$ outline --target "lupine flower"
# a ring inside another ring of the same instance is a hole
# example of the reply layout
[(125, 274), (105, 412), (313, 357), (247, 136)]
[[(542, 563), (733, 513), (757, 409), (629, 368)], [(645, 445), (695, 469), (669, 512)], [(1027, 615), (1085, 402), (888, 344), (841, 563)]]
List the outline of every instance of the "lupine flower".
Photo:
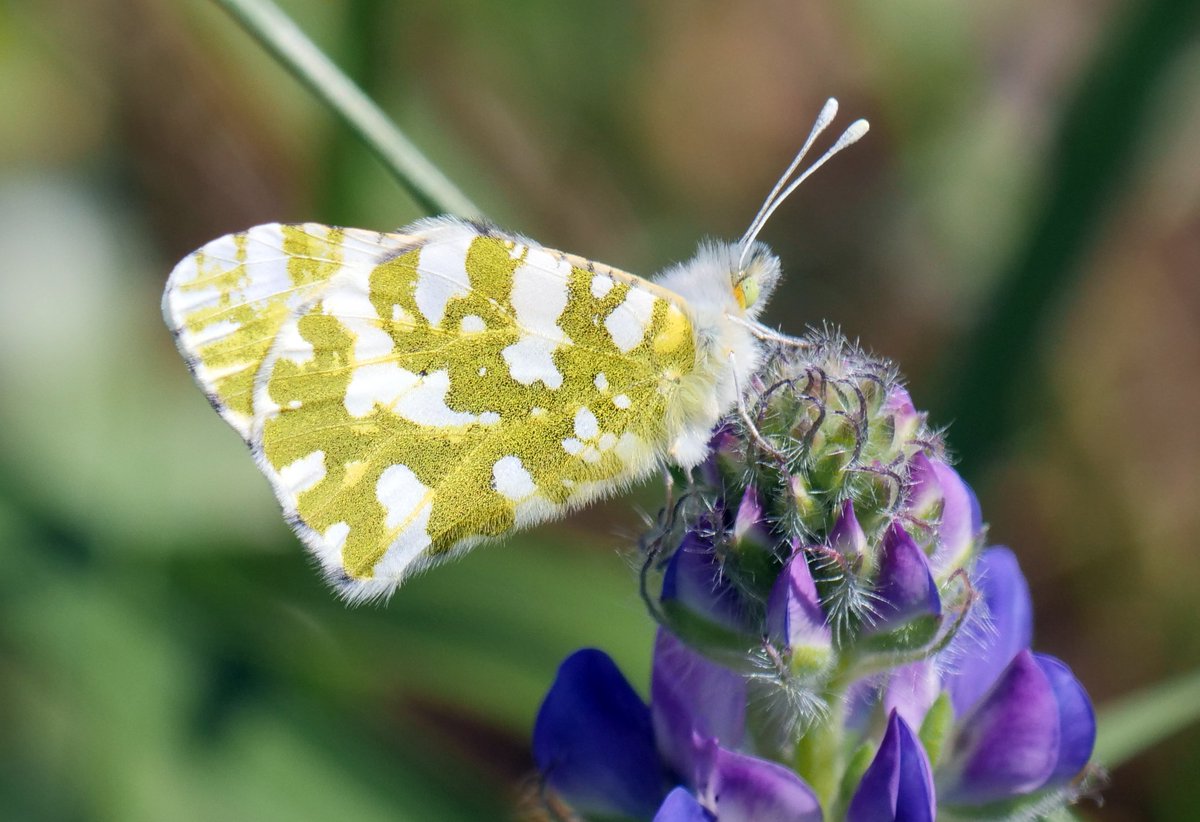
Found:
[(819, 819), (838, 820), (1027, 819), (1052, 812), (1077, 798), (1094, 743), (1095, 721), (1086, 692), (1064, 664), (1031, 650), (1032, 626), (1028, 589), (1012, 551), (984, 546), (984, 527), (976, 497), (946, 459), (938, 432), (931, 430), (891, 368), (832, 336), (812, 336), (805, 346), (777, 350), (754, 380), (745, 408), (716, 432), (711, 456), (642, 541), (642, 590), (660, 624), (648, 707), (600, 651), (580, 651), (565, 661), (538, 717), (533, 749), (546, 787), (584, 816), (614, 815), (644, 820)]
[(759, 819), (821, 820), (820, 806), (813, 792), (796, 774), (782, 765), (738, 752), (745, 740), (746, 682), (742, 677), (697, 655), (664, 630), (660, 631), (655, 650), (650, 705), (644, 704), (605, 653), (592, 649), (579, 650), (564, 661), (539, 713), (534, 732), (534, 756), (547, 785), (580, 813), (674, 822), (691, 818), (726, 822)]

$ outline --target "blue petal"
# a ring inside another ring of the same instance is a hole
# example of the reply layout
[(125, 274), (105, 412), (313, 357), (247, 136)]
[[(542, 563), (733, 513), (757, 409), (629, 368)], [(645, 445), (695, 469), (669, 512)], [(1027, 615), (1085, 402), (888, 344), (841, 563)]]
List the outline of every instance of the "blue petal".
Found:
[(832, 648), (832, 633), (827, 624), (815, 583), (803, 551), (797, 551), (776, 579), (768, 599), (767, 610), (767, 634), (775, 643), (790, 649), (813, 651), (824, 651)]
[(893, 670), (890, 676), (883, 696), (884, 708), (887, 713), (898, 712), (901, 718), (911, 727), (920, 727), (928, 712), (942, 691), (942, 680), (936, 663), (931, 660), (920, 660)]
[(971, 489), (951, 467), (940, 459), (931, 459), (919, 452), (912, 460), (909, 479), (908, 505), (910, 514), (923, 519), (938, 515), (937, 546), (930, 562), (939, 574), (946, 570), (960, 567), (966, 562), (974, 548), (975, 541), (982, 528), (982, 519), (977, 499)]
[(890, 714), (887, 729), (876, 756), (862, 778), (847, 811), (846, 822), (932, 822), (936, 815), (936, 801), (930, 764), (920, 740), (898, 713), (894, 711)]
[(656, 637), (651, 686), (651, 710), (656, 739), (664, 760), (685, 783), (695, 786), (697, 767), (697, 743), (713, 739), (728, 747), (739, 747), (744, 735), (745, 709), (747, 699), (745, 678), (692, 651), (667, 630), (660, 628)]
[(1032, 607), (1029, 589), (1014, 554), (1006, 547), (993, 547), (982, 553), (971, 576), (982, 600), (974, 605), (971, 614), (947, 653), (953, 667), (945, 678), (956, 716), (962, 716), (987, 692), (1018, 652), (1029, 647), (1032, 639)]
[(678, 787), (670, 792), (654, 817), (653, 822), (713, 822), (714, 818), (693, 796), (686, 788)]
[(666, 605), (675, 605), (707, 622), (736, 633), (752, 632), (747, 610), (736, 589), (724, 574), (714, 550), (712, 540), (695, 532), (688, 532), (670, 559), (664, 575), (661, 601)]
[(712, 745), (708, 752), (708, 770), (700, 790), (706, 804), (715, 810), (717, 822), (760, 822), (764, 820), (786, 820), (790, 822), (821, 822), (823, 815), (818, 798), (809, 786), (792, 771), (776, 763), (729, 751)]
[(852, 500), (847, 499), (843, 504), (842, 509), (828, 536), (829, 546), (847, 557), (856, 558), (864, 554), (867, 549), (867, 538), (856, 516)]
[(1057, 787), (1067, 783), (1081, 771), (1091, 757), (1096, 737), (1096, 721), (1092, 704), (1085, 690), (1066, 665), (1049, 655), (1035, 654), (1035, 659), (1050, 681), (1059, 708), (1060, 736), (1058, 759), (1055, 769), (1045, 787)]
[(533, 751), (536, 763), (548, 784), (580, 813), (617, 814), (646, 819), (653, 815), (667, 791), (667, 776), (656, 751), (649, 710), (607, 655), (596, 649), (582, 649), (562, 662), (555, 680), (538, 713), (533, 734)]
[(875, 593), (879, 596), (878, 619), (871, 629), (871, 633), (880, 633), (900, 628), (917, 617), (929, 615), (935, 616), (941, 613), (940, 597), (926, 557), (903, 527), (894, 522), (885, 533)]
[(940, 572), (946, 569), (962, 567), (975, 549), (976, 541), (982, 530), (982, 518), (979, 503), (973, 491), (949, 465), (936, 460), (933, 465), (942, 494), (943, 504), (938, 530), (939, 545), (931, 560), (931, 564)]
[(1030, 793), (1043, 787), (1056, 771), (1061, 738), (1059, 706), (1051, 679), (1027, 649), (1016, 656), (992, 689), (963, 720), (939, 783), (945, 802), (981, 804)]

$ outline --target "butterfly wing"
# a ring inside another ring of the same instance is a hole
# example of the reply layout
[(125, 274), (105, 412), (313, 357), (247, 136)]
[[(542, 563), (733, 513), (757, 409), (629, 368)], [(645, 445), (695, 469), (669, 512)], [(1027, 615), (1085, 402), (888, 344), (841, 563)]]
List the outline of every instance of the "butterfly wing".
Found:
[[(304, 225), (303, 264), (321, 277), (283, 277), (279, 271), (293, 264), (291, 251), (247, 243), (244, 257), (222, 255), (242, 268), (241, 274), (208, 274), (234, 291), (225, 302), (249, 315), (219, 349), (244, 351), (227, 373), (210, 355), (210, 338), (194, 333), (178, 337), (201, 382), (223, 415), (247, 438), (293, 526), (346, 597), (358, 599), (387, 593), (408, 576), (479, 542), (548, 519), (654, 470), (669, 441), (667, 420), (673, 389), (696, 362), (692, 327), (678, 298), (647, 281), (489, 229), (443, 218), (419, 222), (400, 233), (380, 235)], [(196, 310), (214, 312), (224, 298), (211, 294)]]
[(253, 401), (254, 380), (285, 322), (345, 266), (367, 271), (382, 256), (412, 242), (410, 237), (309, 224), (297, 225), (267, 224), (216, 239), (182, 260), (172, 272), (163, 296), (163, 316), (194, 376), (216, 410), (248, 443), (254, 418)]

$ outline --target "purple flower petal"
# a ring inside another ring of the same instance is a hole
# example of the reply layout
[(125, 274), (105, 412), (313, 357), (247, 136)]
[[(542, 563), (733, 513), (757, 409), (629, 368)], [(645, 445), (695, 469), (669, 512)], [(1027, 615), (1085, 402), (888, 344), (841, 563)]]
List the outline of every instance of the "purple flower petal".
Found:
[(771, 537), (767, 525), (759, 495), (755, 487), (751, 485), (746, 490), (739, 504), (735, 517), (733, 529), (734, 538), (739, 546), (749, 545), (767, 549), (771, 544)]
[(826, 621), (804, 551), (799, 551), (794, 554), (776, 580), (769, 597), (767, 607), (767, 634), (774, 642), (793, 651), (794, 656), (803, 656), (809, 664), (818, 664), (829, 657), (832, 647), (832, 633)]
[(743, 677), (693, 652), (668, 631), (660, 628), (655, 642), (651, 689), (651, 715), (657, 745), (665, 761), (684, 782), (695, 784), (697, 769), (697, 740), (716, 739), (723, 745), (733, 748), (742, 744), (745, 727), (746, 684)]
[(960, 567), (966, 562), (982, 529), (982, 518), (978, 502), (972, 490), (951, 467), (939, 459), (930, 459), (921, 452), (912, 459), (909, 480), (908, 508), (913, 515), (924, 518), (931, 517), (940, 509), (937, 532), (938, 542), (931, 560), (932, 566), (939, 571)]
[(940, 782), (946, 802), (980, 804), (1034, 791), (1046, 784), (1058, 767), (1061, 732), (1059, 706), (1051, 680), (1030, 651), (1022, 650), (1012, 661), (993, 688), (963, 720)]
[(1060, 661), (1047, 655), (1035, 654), (1034, 656), (1042, 670), (1048, 677), (1058, 704), (1060, 725), (1060, 740), (1056, 767), (1045, 787), (1057, 787), (1068, 782), (1080, 772), (1091, 758), (1096, 736), (1096, 724), (1093, 706), (1086, 692), (1067, 666)]
[(879, 598), (878, 617), (870, 633), (880, 633), (900, 628), (918, 616), (935, 616), (940, 614), (940, 597), (926, 557), (909, 535), (898, 523), (893, 523), (885, 534), (876, 585), (876, 593)]
[(856, 557), (861, 555), (866, 551), (867, 545), (866, 535), (857, 519), (852, 501), (848, 499), (843, 504), (841, 511), (830, 532), (828, 539), (830, 547), (848, 557)]
[(930, 660), (922, 660), (904, 666), (893, 671), (889, 680), (884, 696), (884, 710), (888, 713), (896, 712), (911, 727), (920, 727), (927, 713), (942, 691), (942, 680), (936, 665)]
[(884, 406), (884, 413), (892, 416), (895, 431), (893, 441), (904, 441), (912, 438), (920, 425), (923, 415), (916, 411), (908, 391), (902, 387), (896, 386), (890, 391)]
[(989, 689), (1019, 651), (1029, 648), (1032, 640), (1032, 607), (1029, 589), (1013, 553), (1005, 547), (992, 547), (980, 555), (972, 575), (976, 589), (982, 596), (946, 654), (953, 667), (945, 678), (956, 716), (964, 715)]
[(538, 713), (533, 734), (533, 751), (536, 764), (549, 785), (580, 812), (649, 818), (659, 805), (669, 784), (656, 750), (650, 712), (607, 654), (595, 649), (580, 649), (561, 663), (557, 676)]
[(727, 630), (739, 633), (750, 631), (747, 611), (736, 589), (724, 575), (710, 539), (695, 532), (688, 532), (671, 558), (664, 575), (661, 600), (666, 606), (680, 608), (687, 613)]
[(923, 452), (919, 452), (911, 458), (908, 482), (907, 507), (914, 516), (925, 518), (934, 515), (941, 500), (941, 488), (931, 460)]
[(823, 815), (818, 798), (808, 785), (792, 771), (775, 763), (729, 751), (710, 742), (703, 754), (706, 772), (698, 788), (703, 804), (713, 811), (718, 822), (759, 822), (763, 820), (786, 820), (790, 822), (821, 822)]
[(932, 565), (939, 570), (962, 567), (967, 561), (975, 547), (977, 538), (982, 530), (982, 518), (979, 503), (973, 491), (949, 465), (938, 461), (933, 464), (941, 491), (943, 506), (938, 529), (939, 545), (931, 560)]
[(711, 822), (715, 819), (692, 795), (686, 788), (678, 787), (670, 792), (654, 817), (653, 822)]
[(936, 815), (936, 800), (930, 764), (920, 740), (898, 713), (894, 711), (890, 714), (887, 729), (876, 756), (862, 778), (847, 811), (846, 822), (926, 822), (932, 822)]

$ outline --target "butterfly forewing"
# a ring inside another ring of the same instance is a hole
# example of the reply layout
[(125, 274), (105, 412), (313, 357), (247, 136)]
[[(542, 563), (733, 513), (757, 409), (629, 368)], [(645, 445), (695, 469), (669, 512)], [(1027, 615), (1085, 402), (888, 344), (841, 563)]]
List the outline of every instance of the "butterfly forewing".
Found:
[[(666, 448), (666, 416), (675, 384), (696, 362), (692, 329), (679, 299), (646, 281), (491, 230), (443, 218), (416, 224), (402, 233), (380, 235), (315, 226), (254, 228), (221, 257), (227, 268), (208, 281), (204, 310), (240, 317), (221, 350), (239, 348), (238, 371), (220, 372), (209, 340), (191, 333), (178, 336), (199, 378), (224, 415), (247, 437), (294, 527), (348, 597), (365, 597), (390, 590), (404, 577), (481, 540), (541, 521), (651, 471)], [(187, 290), (195, 277), (173, 281), (173, 291)]]
[(314, 224), (296, 225), (268, 224), (214, 240), (180, 262), (171, 275), (163, 300), (164, 317), (195, 377), (219, 412), (247, 440), (254, 418), (253, 403), (254, 380), (285, 321), (345, 266), (369, 268), (396, 243), (411, 242), (411, 238)]

